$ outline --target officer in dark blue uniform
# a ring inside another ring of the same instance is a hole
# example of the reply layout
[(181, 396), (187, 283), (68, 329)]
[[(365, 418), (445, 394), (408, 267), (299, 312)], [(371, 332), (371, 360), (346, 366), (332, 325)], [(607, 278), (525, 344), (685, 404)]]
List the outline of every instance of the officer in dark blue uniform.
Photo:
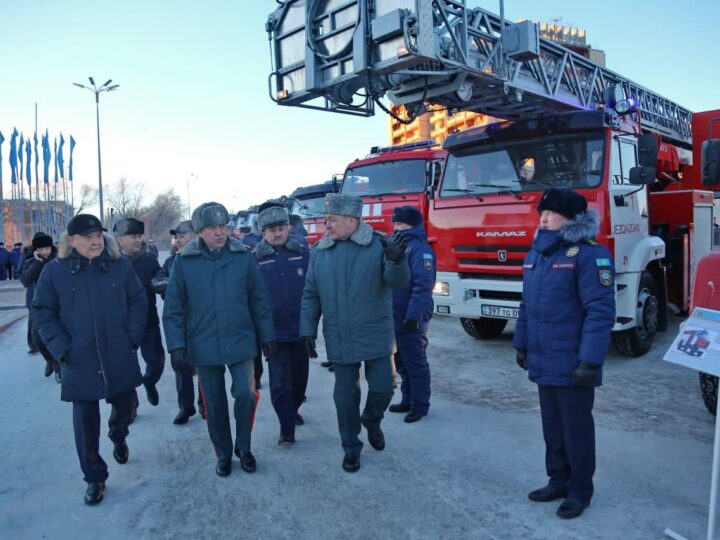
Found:
[(393, 290), (393, 313), (397, 351), (395, 355), (395, 363), (402, 380), (401, 388), (402, 396), (401, 402), (390, 406), (389, 412), (407, 413), (404, 420), (407, 423), (417, 422), (427, 415), (430, 403), (430, 370), (426, 355), (428, 323), (433, 313), (432, 292), (436, 278), (435, 255), (428, 241), (421, 214), (416, 208), (408, 206), (394, 208), (392, 219), (396, 233), (407, 238), (407, 258), (411, 273), (410, 283), (405, 287)]
[(276, 340), (274, 349), (267, 358), (269, 371), (271, 400), (280, 422), (280, 435), (278, 444), (289, 446), (295, 442), (295, 425), (305, 423), (298, 411), (304, 399), (308, 378), (309, 355), (304, 342), (299, 335), (299, 321), (302, 297), (309, 260), (309, 250), (289, 234), (289, 218), (287, 210), (280, 206), (269, 206), (259, 214), (257, 220), (263, 238), (257, 245), (254, 252), (273, 307), (273, 318)]
[(165, 363), (165, 356), (159, 324), (159, 318), (157, 312), (155, 291), (152, 285), (152, 279), (160, 269), (158, 261), (154, 254), (147, 250), (143, 238), (145, 229), (143, 222), (134, 218), (122, 218), (113, 226), (113, 231), (122, 252), (130, 261), (146, 291), (148, 302), (148, 318), (145, 333), (140, 346), (142, 356), (146, 364), (146, 369), (143, 378), (143, 384), (146, 390), (148, 402), (155, 407), (159, 402), (159, 396), (156, 386), (163, 372)]
[(610, 252), (594, 240), (599, 228), (598, 212), (587, 209), (587, 201), (583, 196), (569, 189), (552, 188), (545, 191), (538, 205), (538, 211), (541, 215), (539, 228), (523, 267), (523, 295), (513, 343), (519, 366), (528, 371), (530, 380), (538, 384), (543, 432), (546, 448), (546, 470), (550, 480), (547, 485), (530, 493), (528, 498), (539, 503), (565, 498), (556, 512), (559, 517), (568, 519), (578, 517), (590, 503), (593, 493), (593, 477), (595, 470), (595, 440), (593, 415), (594, 389), (602, 383), (602, 367), (615, 320), (614, 274)]

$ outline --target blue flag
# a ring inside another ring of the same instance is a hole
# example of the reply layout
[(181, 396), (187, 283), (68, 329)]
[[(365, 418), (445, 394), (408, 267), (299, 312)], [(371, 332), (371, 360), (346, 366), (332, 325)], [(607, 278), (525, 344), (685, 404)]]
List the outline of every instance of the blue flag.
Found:
[(9, 160), (11, 171), (11, 184), (17, 184), (17, 137), (18, 133), (15, 127), (11, 136), (10, 145), (10, 155)]
[(57, 154), (57, 162), (59, 169), (61, 178), (64, 179), (64, 166), (63, 147), (65, 143), (64, 137), (61, 132), (60, 137), (60, 142)]
[(26, 149), (25, 147), (26, 155), (26, 178), (27, 185), (31, 187), (32, 183), (31, 166), (31, 143), (29, 137), (26, 141)]
[(46, 134), (42, 137), (43, 159), (44, 171), (43, 176), (43, 180), (45, 184), (49, 184), (49, 166), (51, 159), (51, 153), (49, 145), (49, 135), (46, 129)]
[(54, 162), (54, 181), (57, 185), (58, 181), (58, 171), (57, 150), (57, 138), (55, 138), (54, 141), (54, 153), (55, 157)]
[(0, 132), (0, 182), (2, 182), (2, 145), (5, 140), (4, 136), (3, 136), (1, 130)]
[(69, 145), (70, 149), (69, 170), (69, 181), (73, 182), (73, 153), (76, 143), (74, 139), (71, 134), (70, 138), (70, 142)]
[(38, 143), (37, 132), (35, 132), (34, 135), (34, 142), (35, 164), (35, 175), (36, 185), (40, 184), (39, 183), (39, 177), (38, 168), (39, 162)]
[(24, 138), (22, 134), (20, 134), (20, 138), (19, 145), (17, 150), (19, 162), (18, 173), (18, 178), (21, 183), (23, 176), (23, 162), (24, 142)]

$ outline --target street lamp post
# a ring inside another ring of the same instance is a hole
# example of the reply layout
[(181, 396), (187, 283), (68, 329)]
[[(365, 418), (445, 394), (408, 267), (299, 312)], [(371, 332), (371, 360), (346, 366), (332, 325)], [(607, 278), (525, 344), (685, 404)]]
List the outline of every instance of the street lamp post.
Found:
[(99, 114), (99, 97), (100, 93), (105, 92), (114, 91), (120, 86), (117, 84), (111, 86), (112, 80), (109, 80), (99, 87), (97, 87), (93, 78), (89, 76), (89, 80), (92, 87), (76, 83), (72, 83), (77, 87), (88, 90), (94, 93), (96, 102), (97, 141), (98, 159), (98, 190), (101, 223), (105, 218), (104, 214), (103, 193), (101, 158), (100, 133)]

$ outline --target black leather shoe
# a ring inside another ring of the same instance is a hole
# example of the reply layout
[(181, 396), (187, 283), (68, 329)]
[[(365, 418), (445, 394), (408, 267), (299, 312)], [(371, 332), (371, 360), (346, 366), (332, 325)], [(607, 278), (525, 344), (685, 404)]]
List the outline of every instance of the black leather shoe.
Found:
[(159, 395), (157, 389), (155, 385), (145, 385), (146, 392), (148, 401), (151, 405), (156, 406), (159, 404)]
[(195, 416), (195, 410), (187, 411), (181, 410), (176, 416), (173, 421), (173, 425), (182, 425), (187, 423), (190, 417)]
[(385, 441), (384, 434), (380, 427), (367, 427), (368, 435), (368, 441), (373, 448), (378, 451), (384, 450), (385, 446)]
[(322, 367), (328, 368), (332, 366), (332, 363), (328, 361), (323, 361), (325, 362), (321, 362), (320, 365)]
[(573, 519), (581, 515), (586, 507), (589, 506), (589, 502), (587, 503), (583, 503), (575, 499), (567, 498), (563, 502), (559, 507), (556, 513), (560, 518), (567, 519)]
[(121, 464), (125, 464), (128, 460), (129, 456), (129, 449), (126, 441), (122, 441), (118, 443), (114, 443), (113, 452), (113, 456), (117, 463)]
[(235, 455), (239, 458), (241, 463), (241, 467), (245, 472), (250, 473), (254, 473), (256, 470), (256, 461), (253, 455), (250, 451), (241, 451), (235, 448)]
[(566, 488), (565, 490), (547, 485), (529, 493), (528, 498), (535, 502), (549, 502), (566, 497), (567, 493)]
[(398, 413), (407, 413), (411, 411), (411, 410), (410, 406), (401, 403), (397, 404), (393, 404), (389, 406), (389, 412)]
[(405, 416), (404, 421), (406, 423), (412, 423), (416, 422), (420, 420), (428, 414), (426, 413), (422, 413), (418, 411), (412, 410)]
[(278, 440), (278, 445), (283, 446), (290, 446), (294, 444), (295, 443), (295, 439), (294, 435), (290, 435), (280, 434), (280, 436)]
[(226, 477), (230, 475), (232, 470), (232, 460), (229, 458), (222, 458), (218, 460), (216, 467), (216, 474), (221, 477)]
[(44, 370), (44, 376), (46, 377), (50, 377), (53, 373), (55, 371), (54, 364), (52, 361), (46, 361), (46, 364)]
[(99, 504), (103, 500), (105, 487), (105, 481), (101, 481), (99, 482), (88, 482), (88, 486), (85, 493), (84, 500), (85, 504), (91, 506)]
[(299, 413), (296, 415), (295, 422), (296, 426), (300, 426), (305, 424), (304, 419)]
[(346, 454), (343, 459), (342, 467), (345, 472), (352, 473), (357, 472), (360, 468), (360, 458), (359, 454)]

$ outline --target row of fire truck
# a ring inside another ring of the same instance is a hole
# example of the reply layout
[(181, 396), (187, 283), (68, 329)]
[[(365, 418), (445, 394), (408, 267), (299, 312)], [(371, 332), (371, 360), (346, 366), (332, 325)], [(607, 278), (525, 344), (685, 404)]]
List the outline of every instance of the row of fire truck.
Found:
[(374, 227), (389, 232), (393, 207), (412, 204), (422, 211), (437, 258), (438, 278), (434, 293), (437, 314), (458, 317), (467, 333), (478, 338), (496, 337), (517, 314), (522, 292), (522, 262), (530, 248), (538, 220), (535, 209), (542, 192), (549, 187), (569, 187), (583, 194), (602, 218), (598, 240), (614, 254), (617, 316), (613, 336), (615, 347), (626, 356), (640, 356), (649, 350), (656, 332), (667, 329), (668, 308), (687, 311), (696, 262), (711, 249), (714, 190), (719, 183), (720, 129), (720, 110), (695, 113), (539, 35), (538, 25), (531, 22), (511, 23), (487, 11), (456, 0), (352, 0), (344, 2), (306, 2), (286, 0), (270, 16), (266, 27), (272, 44), (274, 70), (270, 77), (270, 96), (279, 104), (364, 116), (374, 115), (375, 105), (394, 115), (380, 100), (385, 95), (408, 111), (410, 118), (424, 112), (429, 104), (455, 111), (474, 111), (506, 120), (451, 134), (440, 149), (432, 141), (372, 150), (369, 155), (348, 165), (340, 192), (364, 197), (364, 219)]

